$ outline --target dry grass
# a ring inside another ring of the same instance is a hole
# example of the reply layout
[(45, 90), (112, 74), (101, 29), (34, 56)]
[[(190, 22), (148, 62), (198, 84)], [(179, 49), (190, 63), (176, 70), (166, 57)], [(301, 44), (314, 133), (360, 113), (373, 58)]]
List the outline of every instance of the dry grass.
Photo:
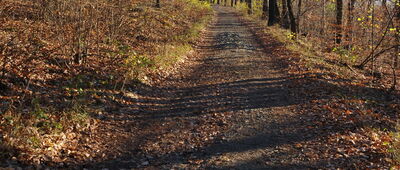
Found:
[(293, 34), (288, 30), (283, 29), (277, 26), (269, 27), (264, 31), (270, 34), (279, 41), (285, 44), (286, 48), (295, 53), (300, 54), (301, 59), (304, 64), (309, 70), (318, 69), (327, 73), (333, 73), (337, 76), (343, 78), (360, 78), (361, 75), (356, 73), (343, 64), (344, 62), (338, 54), (334, 53), (326, 53), (322, 52), (322, 48), (315, 44), (311, 43), (306, 39), (300, 38), (293, 40)]

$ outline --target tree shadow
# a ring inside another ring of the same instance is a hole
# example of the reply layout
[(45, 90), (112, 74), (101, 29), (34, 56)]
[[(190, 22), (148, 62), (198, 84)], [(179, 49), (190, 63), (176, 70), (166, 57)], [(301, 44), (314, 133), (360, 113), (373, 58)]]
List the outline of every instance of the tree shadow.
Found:
[[(334, 120), (327, 120), (331, 124), (317, 125), (308, 121), (324, 117), (326, 113), (316, 114), (311, 117), (299, 114), (278, 122), (271, 122), (267, 119), (261, 123), (260, 130), (249, 136), (229, 141), (214, 139), (210, 145), (188, 149), (183, 148), (166, 153), (148, 153), (139, 147), (145, 145), (148, 140), (159, 140), (166, 131), (178, 131), (189, 127), (183, 125), (168, 127), (163, 131), (155, 131), (154, 127), (159, 126), (167, 122), (176, 122), (181, 119), (187, 119), (198, 124), (205, 116), (228, 113), (233, 115), (254, 110), (265, 109), (273, 109), (283, 107), (302, 105), (308, 103), (312, 100), (327, 100), (338, 97), (339, 92), (342, 97), (359, 98), (363, 96), (355, 96), (354, 91), (371, 94), (376, 101), (385, 99), (385, 90), (356, 86), (342, 86), (332, 83), (332, 81), (352, 81), (344, 79), (332, 80), (324, 79), (322, 74), (303, 74), (301, 75), (289, 75), (272, 78), (268, 75), (260, 75), (261, 78), (256, 78), (237, 80), (220, 83), (212, 83), (218, 81), (212, 81), (208, 84), (196, 85), (170, 86), (166, 85), (152, 86), (141, 84), (136, 86), (134, 91), (127, 91), (141, 97), (132, 97), (118, 94), (118, 98), (133, 104), (122, 103), (114, 98), (107, 98), (106, 102), (114, 103), (118, 106), (109, 110), (104, 120), (126, 125), (126, 121), (138, 124), (139, 129), (133, 129), (144, 133), (139, 133), (134, 139), (130, 138), (114, 142), (123, 145), (128, 152), (115, 158), (109, 158), (100, 162), (93, 162), (89, 161), (73, 166), (97, 169), (102, 167), (113, 168), (145, 168), (146, 164), (141, 164), (146, 161), (151, 163), (156, 162), (156, 167), (168, 164), (190, 164), (190, 157), (194, 155), (199, 159), (208, 160), (221, 154), (232, 153), (240, 153), (255, 150), (266, 150), (285, 145), (291, 145), (299, 142), (308, 141), (318, 138), (323, 138), (333, 133), (341, 133), (361, 127), (377, 127), (381, 125), (373, 119), (349, 124), (343, 124)], [(195, 67), (193, 72), (201, 72), (209, 67), (224, 67), (228, 70), (246, 70), (246, 66), (227, 66), (219, 61), (224, 61), (224, 57), (206, 57), (202, 61), (205, 65)], [(295, 97), (290, 95), (290, 91), (303, 89), (308, 87), (289, 87), (295, 86), (293, 82), (299, 79), (305, 80), (303, 84), (314, 84), (308, 88), (313, 88), (314, 92)], [(260, 166), (261, 169), (292, 169), (311, 168), (315, 165), (293, 163), (285, 165), (268, 165)], [(233, 166), (211, 167), (203, 167), (207, 169), (246, 169), (260, 160), (248, 160)], [(210, 46), (199, 46), (198, 49), (207, 49), (203, 55), (210, 55), (219, 50), (230, 50), (230, 46), (220, 47), (218, 43)], [(209, 29), (213, 31), (222, 27), (244, 26), (238, 23), (217, 24)], [(264, 48), (274, 56), (274, 49), (282, 44), (272, 42)], [(271, 64), (275, 70), (281, 69), (281, 61), (276, 60)], [(207, 35), (205, 41), (215, 42), (215, 36)], [(182, 81), (189, 79), (195, 81), (200, 78), (192, 77), (185, 77)], [(307, 125), (315, 127), (311, 132), (305, 130)], [(234, 59), (244, 56), (226, 56), (225, 58)], [(264, 64), (254, 60), (249, 65)], [(207, 75), (207, 79), (212, 80), (217, 79), (212, 75)], [(116, 95), (106, 92), (101, 92), (100, 95)], [(234, 15), (223, 13), (219, 15)], [(318, 94), (321, 90), (324, 94)], [(291, 153), (282, 153), (288, 155)]]
[[(271, 150), (286, 145), (292, 145), (299, 142), (304, 142), (319, 139), (323, 139), (334, 134), (343, 134), (356, 131), (357, 129), (368, 128), (373, 128), (393, 130), (394, 126), (380, 123), (378, 119), (373, 118), (363, 119), (354, 119), (352, 123), (347, 123), (328, 116), (328, 113), (317, 113), (310, 115), (299, 115), (289, 118), (285, 121), (276, 123), (265, 122), (263, 129), (251, 136), (235, 140), (229, 141), (217, 140), (212, 144), (204, 148), (197, 148), (193, 151), (174, 152), (166, 155), (160, 155), (155, 159), (165, 159), (163, 163), (170, 164), (191, 164), (189, 160), (195, 155), (196, 159), (200, 159), (206, 161), (211, 159), (216, 156), (228, 153), (241, 153), (256, 150)], [(312, 95), (306, 97), (299, 101), (286, 103), (289, 105), (295, 105), (309, 102), (311, 100), (329, 99), (328, 95), (333, 98), (337, 98), (337, 91), (348, 96), (344, 97), (359, 99), (359, 96), (354, 96), (354, 92), (349, 92), (350, 89), (365, 93), (373, 99), (377, 101), (388, 100), (386, 91), (379, 89), (355, 86), (346, 87), (338, 86), (334, 84), (326, 82), (326, 79), (315, 79), (308, 82), (320, 84), (323, 88), (332, 88), (331, 94), (321, 95), (323, 96), (318, 98)], [(248, 160), (250, 162), (240, 163), (234, 166), (218, 167), (203, 167), (207, 169), (305, 169), (323, 167), (328, 167), (336, 161), (340, 161), (337, 159), (319, 160), (315, 162), (302, 162), (295, 164), (285, 164), (267, 165), (259, 160)], [(383, 155), (376, 155), (372, 152), (367, 152), (368, 157), (366, 158), (360, 155), (356, 155), (345, 159), (339, 159), (347, 166), (353, 166), (351, 161), (362, 160), (366, 160), (373, 161), (377, 158), (385, 156)], [(247, 103), (250, 107), (240, 108), (234, 108), (233, 111), (238, 112), (250, 108), (279, 107), (283, 105), (258, 105), (255, 107), (254, 103)], [(324, 119), (326, 124), (320, 125), (309, 121), (316, 120), (321, 120)], [(397, 119), (398, 115), (386, 114), (390, 119)], [(288, 127), (297, 127), (286, 131), (280, 131)], [(311, 130), (307, 130), (307, 126), (315, 127)], [(288, 156), (293, 153), (279, 153)], [(351, 116), (347, 119), (352, 120)], [(399, 95), (394, 97), (400, 98)], [(267, 97), (265, 101), (269, 101)], [(175, 155), (181, 155), (180, 157)], [(255, 162), (259, 162), (257, 165)]]
[[(137, 103), (132, 105), (127, 105), (126, 113), (133, 113), (134, 117), (105, 118), (120, 121), (130, 120), (144, 122), (142, 130), (168, 122), (178, 121), (183, 118), (197, 122), (206, 116), (218, 113), (230, 113), (234, 115), (244, 112), (261, 109), (271, 109), (308, 104), (314, 100), (328, 100), (334, 98), (347, 98), (360, 99), (365, 96), (355, 94), (360, 93), (370, 96), (373, 101), (387, 100), (385, 90), (358, 86), (341, 86), (334, 82), (352, 82), (348, 79), (325, 79), (323, 74), (315, 74), (290, 75), (273, 78), (267, 75), (258, 78), (239, 80), (222, 83), (209, 83), (211, 84), (178, 87), (174, 86), (154, 86), (140, 85), (136, 93), (144, 97), (136, 99), (125, 99)], [(346, 123), (327, 117), (327, 112), (308, 115), (298, 114), (279, 122), (271, 122), (267, 119), (261, 125), (260, 130), (249, 136), (229, 141), (225, 141), (218, 138), (214, 139), (212, 143), (205, 146), (188, 149), (183, 148), (165, 153), (151, 153), (140, 150), (135, 153), (123, 155), (115, 159), (110, 159), (100, 162), (81, 165), (91, 168), (111, 167), (116, 168), (143, 168), (147, 166), (140, 163), (148, 161), (152, 166), (159, 167), (166, 165), (186, 164), (190, 165), (193, 157), (206, 161), (223, 154), (248, 152), (254, 150), (271, 150), (277, 147), (324, 138), (335, 133), (343, 133), (366, 127), (377, 127), (382, 128), (381, 124), (373, 119)], [(228, 46), (222, 46), (218, 42), (211, 45), (201, 45), (196, 48), (203, 50), (203, 55), (213, 56), (200, 61), (207, 64), (194, 68), (193, 73), (205, 71), (210, 67), (221, 67), (228, 68), (222, 61), (227, 58), (232, 59), (239, 58), (244, 56), (214, 56), (212, 55), (220, 50), (233, 50), (238, 49), (237, 42), (232, 43)], [(324, 166), (333, 160), (320, 160), (321, 163), (313, 164), (306, 162), (270, 165), (262, 164), (253, 168), (268, 169), (306, 169)], [(244, 26), (245, 24), (238, 22), (230, 22), (224, 25), (227, 21), (218, 20), (216, 25), (210, 27), (210, 35), (205, 36), (205, 42), (214, 42), (218, 34), (217, 30), (237, 26)], [(233, 166), (209, 167), (204, 164), (204, 169), (248, 169), (261, 160), (251, 159)], [(285, 45), (278, 42), (262, 42), (263, 48), (269, 55), (277, 55), (277, 48)], [(152, 132), (153, 137), (144, 135), (137, 138), (140, 146), (146, 144), (146, 139), (160, 140), (164, 132)], [(281, 70), (289, 63), (279, 60), (273, 60), (271, 65), (274, 70)], [(292, 96), (290, 91), (307, 89), (312, 88), (310, 93), (299, 93), (303, 96)], [(170, 127), (165, 131), (178, 131), (189, 127), (183, 125)], [(326, 119), (327, 124), (319, 125), (312, 121), (316, 119)], [(264, 67), (263, 63), (254, 60), (248, 64)], [(295, 86), (294, 80), (304, 80), (302, 85)], [(236, 66), (226, 70), (242, 70), (247, 69)], [(232, 37), (235, 42), (235, 35), (225, 34), (221, 37)], [(258, 46), (256, 49), (241, 49), (254, 51), (260, 50)], [(210, 80), (217, 79), (211, 75), (207, 75)], [(186, 77), (186, 79), (196, 80), (196, 77)], [(222, 17), (233, 14), (221, 13)], [(285, 156), (290, 156), (291, 153), (281, 153)], [(239, 38), (244, 39), (250, 40), (247, 36)], [(396, 115), (387, 115), (393, 119)], [(384, 124), (385, 128), (393, 128)], [(306, 130), (311, 126), (313, 130)], [(136, 154), (137, 159), (132, 156)]]
[[(377, 101), (388, 100), (386, 90), (352, 85), (344, 86), (337, 82), (352, 82), (348, 79), (326, 79), (324, 74), (310, 74), (296, 74), (272, 78), (267, 75), (258, 78), (239, 80), (222, 83), (213, 83), (202, 85), (175, 87), (177, 86), (149, 86), (143, 85), (137, 90), (137, 94), (145, 97), (131, 100), (137, 103), (130, 106), (128, 111), (135, 115), (132, 120), (140, 120), (146, 123), (142, 130), (168, 122), (177, 121), (182, 118), (198, 122), (205, 116), (220, 113), (240, 114), (242, 112), (256, 112), (261, 109), (277, 109), (283, 107), (306, 105), (312, 105), (311, 101), (343, 98), (352, 99), (367, 99)], [(254, 150), (271, 150), (288, 145), (325, 138), (330, 135), (351, 132), (358, 129), (367, 127), (374, 128), (386, 128), (393, 131), (393, 126), (382, 124), (374, 118), (359, 120), (347, 123), (328, 116), (329, 112), (307, 114), (297, 113), (283, 121), (272, 122), (268, 119), (260, 120), (262, 126), (249, 136), (227, 141), (217, 137), (210, 144), (190, 149), (183, 148), (165, 153), (154, 153), (142, 151), (95, 163), (89, 163), (82, 165), (91, 168), (109, 167), (114, 168), (146, 168), (147, 164), (142, 164), (142, 162), (150, 163), (151, 167), (160, 168), (165, 165), (169, 168), (174, 165), (182, 164), (197, 167), (190, 162), (193, 158), (207, 161), (223, 154), (250, 152)], [(319, 160), (312, 162), (303, 161), (303, 162), (280, 164), (265, 164), (267, 158), (263, 155), (258, 158), (245, 160), (234, 165), (210, 166), (205, 164), (199, 167), (206, 169), (313, 169), (323, 167), (327, 168), (330, 163), (337, 161), (346, 161), (337, 159)], [(201, 67), (196, 67), (193, 72), (201, 72), (210, 67), (226, 67), (222, 61), (227, 58), (232, 59), (239, 58), (244, 56), (206, 57), (202, 62), (206, 64)], [(242, 23), (230, 22), (218, 20), (216, 25), (210, 27), (211, 33), (205, 36), (205, 42), (214, 42), (219, 29), (247, 25)], [(203, 55), (211, 56), (219, 50), (233, 50), (238, 48), (235, 42), (226, 47), (216, 43), (211, 45), (201, 45), (196, 48), (203, 50)], [(285, 45), (275, 41), (262, 44), (266, 54), (277, 55), (277, 48)], [(287, 61), (278, 60), (272, 60), (272, 68), (279, 70), (288, 65)], [(294, 155), (290, 152), (283, 151), (271, 154), (281, 158)], [(166, 131), (177, 131), (188, 128), (186, 125), (169, 127)], [(163, 133), (153, 132), (154, 140), (161, 140)], [(149, 136), (144, 135), (139, 137), (139, 143), (145, 144)], [(351, 156), (347, 162), (362, 158), (357, 156)], [(251, 65), (258, 64), (262, 68), (264, 64), (254, 60)], [(385, 115), (392, 119), (397, 119), (398, 115)], [(312, 120), (324, 120), (325, 124), (319, 124)], [(237, 67), (228, 70), (241, 70), (246, 69)], [(221, 17), (234, 14), (220, 13)], [(303, 80), (301, 85), (295, 83), (296, 80)], [(138, 160), (131, 161), (136, 153)], [(310, 92), (300, 93), (304, 89), (308, 89)], [(216, 79), (211, 75), (207, 78), (211, 80)], [(196, 80), (195, 76), (186, 78)], [(292, 95), (293, 91), (301, 96)], [(297, 148), (291, 148), (295, 151), (300, 152)], [(122, 121), (127, 118), (117, 119)], [(394, 98), (400, 98), (398, 94)], [(221, 35), (227, 37), (232, 35)]]
[[(309, 84), (318, 84), (321, 88), (330, 89), (324, 95), (316, 96), (311, 94), (298, 99), (290, 99), (286, 85), (299, 77), (303, 79), (305, 75), (287, 77), (244, 80), (226, 83), (199, 86), (184, 88), (152, 88), (146, 86), (147, 90), (156, 91), (165, 91), (162, 93), (153, 93), (152, 97), (158, 99), (139, 100), (141, 110), (148, 110), (145, 112), (131, 110), (136, 115), (135, 120), (149, 121), (153, 123), (174, 120), (177, 118), (187, 117), (193, 119), (201, 119), (202, 115), (230, 112), (234, 114), (244, 111), (255, 110), (262, 108), (276, 108), (303, 104), (315, 100), (325, 100), (338, 97), (337, 94), (339, 92), (349, 98), (360, 98), (350, 93), (349, 89), (372, 94), (376, 97), (375, 100), (385, 100), (386, 92), (382, 90), (356, 86), (344, 87), (329, 83), (327, 79), (309, 79)], [(312, 117), (300, 114), (293, 117), (289, 117), (285, 121), (273, 123), (266, 121), (261, 130), (251, 136), (231, 141), (223, 141), (216, 139), (213, 144), (200, 148), (195, 148), (192, 150), (182, 150), (160, 155), (151, 155), (152, 160), (162, 161), (167, 164), (189, 164), (189, 157), (194, 154), (199, 159), (208, 160), (215, 156), (226, 153), (238, 153), (261, 149), (267, 150), (273, 148), (326, 137), (332, 134), (339, 133), (343, 133), (366, 127), (379, 128), (393, 128), (386, 126), (384, 127), (374, 119), (356, 121), (348, 124), (333, 119), (327, 118), (326, 122), (331, 122), (322, 126), (318, 126), (312, 122), (307, 121), (325, 117), (327, 113), (313, 114)], [(121, 164), (110, 163), (124, 158), (128, 159), (130, 155), (126, 155), (113, 160), (98, 163), (85, 165), (89, 167), (103, 167), (112, 166), (129, 168), (140, 166), (140, 164), (127, 164), (119, 166)], [(268, 169), (281, 169), (288, 168), (292, 169), (312, 167), (317, 165), (303, 164), (268, 166), (270, 165), (260, 166)], [(312, 131), (306, 130), (306, 126), (312, 126), (316, 127)], [(286, 131), (279, 131), (288, 127), (297, 127)], [(238, 169), (246, 169), (244, 165), (238, 165)], [(223, 167), (228, 169), (236, 167)], [(339, 81), (349, 81), (347, 80), (336, 80)], [(183, 126), (176, 128), (186, 128)], [(389, 115), (393, 118), (394, 115)]]

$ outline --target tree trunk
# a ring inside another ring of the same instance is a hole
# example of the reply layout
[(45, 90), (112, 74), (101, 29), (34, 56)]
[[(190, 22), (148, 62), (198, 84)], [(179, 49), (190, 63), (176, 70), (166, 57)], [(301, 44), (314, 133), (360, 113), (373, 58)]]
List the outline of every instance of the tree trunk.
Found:
[(301, 22), (300, 24), (301, 20), (301, 14), (302, 4), (302, 0), (298, 0), (297, 15), (297, 31), (300, 35), (301, 31), (300, 26)]
[(326, 20), (326, 0), (323, 0), (322, 5), (322, 14), (321, 25), (320, 36), (322, 36), (322, 38), (325, 38)]
[(346, 34), (346, 38), (348, 42), (348, 49), (351, 49), (352, 45), (353, 28), (354, 11), (354, 7), (356, 0), (349, 0), (348, 5), (348, 16), (347, 27), (348, 29)]
[(292, 5), (292, 1), (290, 0), (286, 0), (288, 11), (288, 13), (290, 21), (290, 26), (291, 32), (296, 33), (297, 33), (297, 29), (296, 28), (297, 26), (295, 18), (293, 11)]
[(251, 15), (252, 13), (252, 0), (247, 0), (248, 10), (248, 14)]
[(343, 0), (336, 0), (336, 27), (335, 25), (336, 29), (336, 33), (335, 40), (336, 44), (340, 44), (342, 40), (342, 27), (343, 11)]
[(277, 23), (280, 22), (280, 13), (278, 5), (278, 1), (276, 0), (275, 1), (275, 15), (277, 19)]
[(154, 5), (158, 8), (160, 8), (161, 7), (160, 2), (160, 0), (156, 0), (156, 5)]
[(281, 0), (282, 6), (282, 27), (286, 29), (289, 29), (289, 19), (287, 6), (287, 2), (286, 1), (288, 0)]
[(277, 5), (277, 1), (275, 0), (269, 0), (269, 13), (268, 26), (270, 26), (275, 25), (278, 21), (278, 19), (276, 13), (277, 7), (276, 9)]
[[(400, 5), (396, 5), (396, 9), (395, 12), (397, 13), (394, 19), (394, 21), (393, 23), (395, 27), (397, 32), (395, 34), (396, 36), (395, 41), (395, 48), (393, 56), (393, 64), (392, 68), (393, 70), (393, 82), (392, 89), (395, 90), (396, 90), (397, 82), (397, 70), (399, 67), (400, 47), (399, 49), (400, 41)], [(397, 3), (399, 3), (398, 0)]]
[(370, 46), (372, 47), (371, 55), (372, 53), (372, 69), (371, 71), (374, 78), (376, 78), (376, 58), (378, 58), (374, 56), (375, 52), (374, 44), (375, 44), (375, 12), (375, 0), (370, 0), (370, 5), (371, 3), (372, 7), (367, 9), (371, 9), (371, 15), (369, 15), (371, 18), (371, 42)]
[(265, 19), (263, 20), (267, 19), (268, 13), (268, 0), (263, 0), (263, 10), (262, 19)]

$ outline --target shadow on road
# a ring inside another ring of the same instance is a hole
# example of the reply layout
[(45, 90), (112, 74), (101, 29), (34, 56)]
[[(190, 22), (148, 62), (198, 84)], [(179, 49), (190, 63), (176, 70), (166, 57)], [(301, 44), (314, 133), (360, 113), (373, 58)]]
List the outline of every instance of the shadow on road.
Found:
[[(197, 48), (203, 57), (187, 76), (180, 79), (171, 78), (166, 81), (175, 82), (168, 85), (163, 84), (152, 86), (142, 84), (138, 86), (134, 93), (139, 96), (138, 98), (125, 96), (120, 98), (135, 104), (118, 103), (123, 110), (114, 109), (104, 119), (105, 121), (112, 120), (123, 125), (127, 122), (136, 123), (139, 131), (143, 132), (134, 138), (123, 141), (114, 141), (118, 143), (123, 143), (127, 146), (132, 143), (131, 148), (126, 148), (130, 153), (101, 162), (89, 162), (77, 166), (95, 169), (105, 167), (112, 169), (117, 168), (143, 168), (147, 166), (159, 168), (165, 165), (190, 164), (190, 160), (195, 158), (205, 161), (222, 154), (249, 152), (253, 150), (270, 150), (281, 146), (325, 137), (333, 133), (339, 133), (351, 130), (358, 127), (375, 127), (380, 125), (373, 121), (356, 122), (352, 124), (335, 124), (336, 120), (330, 120), (333, 124), (317, 126), (311, 131), (306, 131), (306, 126), (314, 125), (314, 122), (308, 120), (323, 118), (324, 114), (315, 115), (308, 117), (300, 114), (285, 118), (280, 117), (280, 121), (273, 121), (273, 117), (258, 122), (260, 126), (258, 131), (249, 136), (227, 141), (216, 138), (206, 145), (189, 149), (183, 147), (170, 152), (162, 153), (148, 152), (140, 147), (162, 139), (163, 135), (188, 130), (193, 133), (185, 140), (190, 141), (191, 135), (196, 136), (197, 127), (216, 123), (204, 121), (216, 114), (230, 114), (233, 118), (237, 114), (257, 112), (257, 110), (265, 111), (307, 104), (312, 100), (327, 100), (341, 94), (341, 97), (358, 98), (348, 91), (358, 91), (364, 93), (373, 93), (379, 101), (385, 92), (381, 90), (356, 86), (341, 87), (317, 74), (309, 75), (287, 75), (283, 73), (282, 62), (277, 59), (271, 60), (277, 53), (273, 50), (283, 45), (273, 41), (264, 48), (256, 42), (256, 38), (238, 19), (236, 14), (222, 10), (218, 12), (216, 24), (209, 28), (209, 34), (205, 36), (204, 43)], [(312, 165), (302, 163), (294, 164), (279, 164), (271, 165), (263, 164), (265, 158), (261, 157), (244, 161), (234, 166), (210, 167), (206, 166), (202, 168), (230, 169), (234, 168), (245, 169), (257, 164), (264, 169), (295, 169), (312, 167)], [(298, 90), (304, 90), (307, 86), (296, 87), (293, 82), (298, 79), (302, 79), (304, 84), (310, 84), (316, 93), (323, 91), (323, 94), (304, 94), (304, 96), (296, 96), (289, 91)], [(290, 151), (279, 151), (268, 156), (279, 158), (292, 155)], [(195, 125), (178, 124), (182, 119)], [(232, 126), (227, 124), (217, 122), (219, 126)], [(177, 123), (169, 127), (163, 124)], [(256, 55), (260, 53), (266, 54), (261, 56)], [(237, 78), (232, 80), (228, 77)], [(321, 165), (327, 163), (322, 161)], [(335, 126), (334, 130), (330, 126)]]

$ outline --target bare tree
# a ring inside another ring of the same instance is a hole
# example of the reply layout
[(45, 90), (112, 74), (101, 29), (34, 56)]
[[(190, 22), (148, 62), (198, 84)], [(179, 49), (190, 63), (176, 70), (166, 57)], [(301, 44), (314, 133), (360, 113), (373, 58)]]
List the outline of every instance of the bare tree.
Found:
[(340, 44), (342, 40), (342, 27), (343, 11), (343, 0), (336, 0), (336, 31), (335, 40), (336, 44)]
[(399, 5), (400, 1), (398, 0), (394, 2), (397, 4), (395, 8), (395, 12), (396, 12), (394, 20), (394, 24), (396, 31), (395, 36), (395, 41), (396, 41), (394, 45), (395, 47), (394, 54), (392, 54), (393, 56), (393, 63), (392, 67), (393, 79), (392, 90), (394, 90), (396, 89), (397, 81), (397, 77), (396, 70), (397, 70), (399, 66), (400, 47), (400, 3)]

